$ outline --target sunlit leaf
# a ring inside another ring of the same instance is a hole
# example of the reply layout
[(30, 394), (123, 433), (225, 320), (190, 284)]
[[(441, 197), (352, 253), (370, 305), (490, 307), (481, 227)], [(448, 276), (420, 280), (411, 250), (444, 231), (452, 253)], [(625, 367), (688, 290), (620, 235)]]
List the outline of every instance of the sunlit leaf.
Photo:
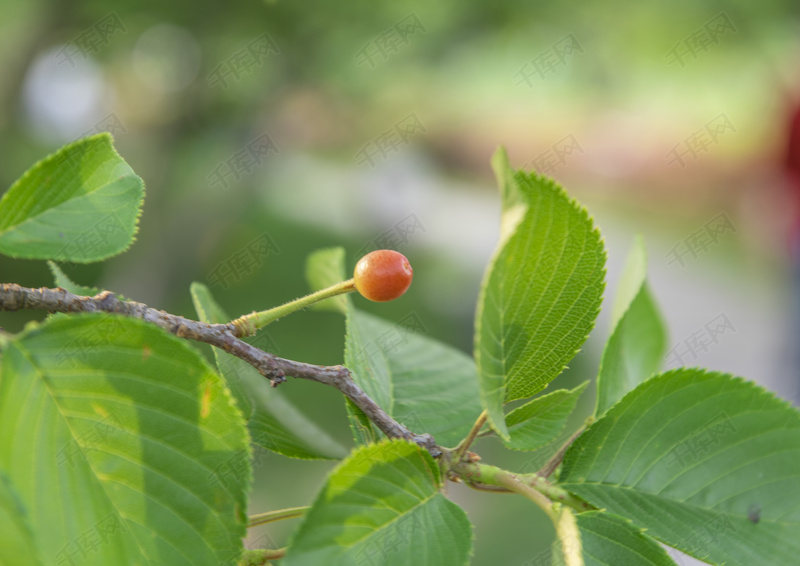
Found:
[(599, 233), (585, 209), (568, 197), (561, 187), (548, 178), (511, 169), (505, 151), (501, 149), (494, 155), (493, 164), (503, 200), (500, 241), (483, 278), (476, 314), (475, 358), (480, 376), (481, 399), (492, 426), (503, 438), (509, 439), (502, 408), (505, 402), (532, 396), (546, 387), (576, 354), (592, 329), (601, 305), (605, 271), (605, 251)]
[(32, 166), (0, 199), (0, 252), (10, 256), (33, 259), (48, 259), (83, 263), (102, 260), (120, 253), (129, 247), (133, 240), (144, 194), (143, 182), (113, 148), (110, 134), (104, 133), (81, 139), (66, 146)]
[(251, 480), (249, 443), (241, 413), (235, 406), (223, 381), (186, 342), (142, 321), (104, 314), (83, 314), (55, 319), (30, 329), (12, 341), (4, 351), (0, 403), (0, 468), (15, 486), (21, 502), (28, 511), (30, 528), (43, 561), (48, 564), (59, 564), (80, 555), (82, 566), (120, 564), (214, 565), (230, 562), (240, 554), (245, 533), (247, 494)]
[(601, 415), (625, 395), (660, 369), (667, 343), (666, 330), (646, 281), (646, 254), (642, 238), (637, 238), (634, 247), (629, 256), (618, 292), (614, 310), (614, 325), (603, 354), (598, 378), (596, 414)]

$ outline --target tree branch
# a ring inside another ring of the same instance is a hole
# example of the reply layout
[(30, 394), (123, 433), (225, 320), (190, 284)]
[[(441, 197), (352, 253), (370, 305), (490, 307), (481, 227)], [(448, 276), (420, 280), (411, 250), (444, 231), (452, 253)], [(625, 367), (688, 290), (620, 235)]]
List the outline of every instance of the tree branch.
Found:
[(336, 388), (352, 401), (387, 437), (407, 439), (426, 449), (435, 457), (441, 456), (442, 450), (430, 434), (415, 434), (393, 419), (354, 382), (346, 366), (319, 366), (281, 358), (253, 346), (241, 340), (242, 330), (232, 323), (222, 324), (207, 324), (164, 312), (133, 301), (122, 301), (109, 291), (104, 291), (93, 297), (77, 296), (61, 288), (28, 288), (15, 284), (0, 284), (0, 311), (13, 311), (27, 309), (66, 313), (75, 312), (101, 312), (117, 314), (150, 322), (179, 337), (206, 343), (221, 349), (249, 363), (275, 386), (285, 381), (287, 376), (319, 382)]

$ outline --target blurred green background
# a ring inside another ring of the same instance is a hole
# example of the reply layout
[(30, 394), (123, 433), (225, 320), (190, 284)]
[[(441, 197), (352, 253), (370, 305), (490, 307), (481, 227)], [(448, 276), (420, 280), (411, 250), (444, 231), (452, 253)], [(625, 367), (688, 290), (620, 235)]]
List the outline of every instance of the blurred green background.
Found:
[[(633, 2), (396, 2), (382, 6), (364, 2), (137, 2), (0, 0), (0, 187), (6, 188), (40, 157), (87, 133), (111, 130), (118, 150), (145, 181), (147, 193), (137, 243), (126, 253), (101, 264), (64, 267), (76, 282), (111, 289), (152, 306), (194, 318), (188, 290), (191, 281), (205, 282), (232, 316), (272, 306), (305, 293), (304, 258), (318, 247), (345, 245), (351, 266), (369, 248), (393, 247), (408, 255), (415, 269), (415, 284), (400, 301), (377, 305), (356, 297), (357, 306), (394, 320), (414, 312), (430, 335), (470, 352), (475, 301), (482, 271), (496, 243), (500, 209), (488, 160), (499, 144), (507, 147), (514, 166), (537, 169), (556, 178), (591, 211), (605, 236), (609, 252), (608, 301), (634, 234), (644, 233), (650, 253), (650, 281), (671, 331), (669, 365), (701, 365), (750, 377), (796, 402), (800, 394), (788, 240), (798, 209), (780, 168), (790, 106), (800, 100), (800, 6), (795, 1)], [(476, 528), (474, 565), (531, 563), (553, 534), (540, 512), (519, 498), (476, 493), (451, 484), (449, 493), (467, 510)], [(319, 364), (341, 363), (344, 324), (336, 314), (302, 311), (270, 327), (262, 343), (281, 356)], [(258, 458), (251, 512), (309, 504), (331, 464), (300, 462), (262, 453)], [(351, 443), (341, 396), (319, 385), (291, 380), (282, 389), (341, 441)], [(554, 386), (568, 387), (595, 376), (609, 321), (604, 314), (583, 351)], [(0, 280), (38, 287), (53, 284), (45, 263), (0, 257)], [(547, 454), (508, 454), (491, 438), (476, 447), (486, 461), (532, 472)], [(256, 530), (248, 544), (284, 546), (296, 521)], [(14, 333), (42, 313), (0, 313), (0, 327)], [(723, 317), (733, 330), (711, 336), (709, 325)], [(584, 396), (582, 419), (594, 406), (591, 387)]]

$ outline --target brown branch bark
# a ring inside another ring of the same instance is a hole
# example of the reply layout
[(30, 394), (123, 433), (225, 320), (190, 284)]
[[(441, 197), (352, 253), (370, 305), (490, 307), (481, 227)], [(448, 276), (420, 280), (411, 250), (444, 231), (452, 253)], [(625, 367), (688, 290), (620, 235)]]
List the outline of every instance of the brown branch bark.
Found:
[(133, 301), (122, 301), (109, 291), (104, 291), (93, 297), (75, 295), (62, 288), (28, 288), (15, 284), (0, 284), (0, 310), (11, 311), (27, 309), (66, 313), (75, 312), (101, 312), (117, 314), (150, 322), (179, 337), (206, 343), (223, 350), (249, 363), (275, 386), (285, 381), (287, 376), (315, 381), (336, 388), (352, 401), (387, 437), (404, 439), (414, 442), (427, 450), (436, 458), (443, 452), (430, 434), (414, 434), (390, 416), (355, 383), (346, 366), (319, 366), (285, 359), (259, 349), (241, 340), (238, 328), (231, 323), (223, 324), (207, 324), (164, 312)]

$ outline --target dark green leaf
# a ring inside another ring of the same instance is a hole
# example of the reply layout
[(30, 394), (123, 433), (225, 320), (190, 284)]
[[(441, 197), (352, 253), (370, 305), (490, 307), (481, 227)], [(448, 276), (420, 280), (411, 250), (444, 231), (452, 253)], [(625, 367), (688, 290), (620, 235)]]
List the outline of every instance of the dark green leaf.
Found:
[[(478, 396), (477, 377), (474, 362), (463, 352), (425, 336), (426, 329), (421, 319), (413, 312), (393, 323), (355, 309), (348, 297), (344, 297), (346, 314), (345, 364), (350, 370), (356, 383), (391, 416), (415, 432), (432, 434), (441, 445), (455, 445), (465, 436), (481, 411)], [(323, 250), (309, 257), (308, 273), (325, 273), (315, 281), (314, 289), (325, 287), (342, 280), (344, 255), (336, 250)], [(380, 437), (381, 433), (353, 407), (348, 406), (356, 442), (368, 442)]]
[[(302, 413), (278, 390), (269, 386), (268, 382), (251, 365), (236, 357), (214, 347), (214, 353), (218, 368), (234, 393), (237, 403), (246, 415), (253, 442), (262, 448), (294, 458), (307, 459), (338, 459), (347, 456), (347, 450), (310, 419)], [(214, 300), (208, 288), (200, 283), (192, 283), (191, 293), (200, 321), (211, 323), (225, 323), (231, 320)]]
[(561, 476), (564, 487), (598, 507), (631, 519), (637, 527), (647, 529), (648, 535), (711, 564), (795, 564), (800, 553), (800, 499), (797, 490), (800, 480), (800, 413), (755, 384), (723, 374), (682, 368), (651, 378), (633, 390), (588, 429), (567, 451)]
[(581, 540), (583, 559), (586, 566), (606, 566), (610, 565), (641, 566), (675, 566), (674, 562), (659, 544), (627, 520), (609, 513), (594, 511), (576, 515)]
[(533, 400), (518, 408), (507, 415), (506, 420), (510, 436), (510, 440), (501, 439), (506, 446), (511, 449), (532, 451), (542, 447), (555, 440), (563, 430), (578, 401), (589, 382), (586, 382), (572, 390), (558, 390)]
[(438, 466), (426, 451), (409, 442), (394, 440), (362, 447), (332, 472), (290, 545), (282, 566), (404, 566), (410, 564), (445, 566), (462, 566), (467, 564), (471, 553), (472, 531), (468, 518), (462, 509), (445, 498), (441, 492), (442, 480)]

